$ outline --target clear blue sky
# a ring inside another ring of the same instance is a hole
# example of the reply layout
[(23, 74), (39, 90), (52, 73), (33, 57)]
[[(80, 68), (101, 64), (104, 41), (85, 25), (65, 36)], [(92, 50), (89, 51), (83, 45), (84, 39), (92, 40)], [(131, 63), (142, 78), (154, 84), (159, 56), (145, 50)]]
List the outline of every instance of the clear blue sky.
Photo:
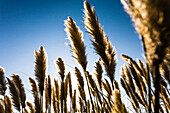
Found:
[[(25, 84), (29, 84), (28, 81), (28, 76), (34, 76), (34, 50), (38, 50), (42, 44), (45, 48), (46, 52), (48, 55), (48, 72), (51, 76), (56, 77), (57, 71), (54, 61), (60, 56), (66, 63), (66, 68), (73, 71), (74, 69), (68, 66), (77, 66), (77, 64), (73, 58), (69, 48), (63, 43), (69, 43), (69, 40), (65, 39), (67, 38), (65, 31), (64, 22), (67, 18), (67, 16), (71, 16), (75, 20), (77, 24), (84, 33), (84, 37), (87, 52), (88, 66), (88, 70), (94, 71), (95, 62), (98, 58), (89, 40), (91, 37), (87, 33), (83, 23), (83, 0), (0, 0), (0, 66), (4, 67), (6, 72), (6, 77), (13, 73), (21, 75), (21, 77)], [(125, 12), (119, 0), (88, 0), (91, 5), (95, 6), (96, 13), (98, 16), (100, 24), (104, 27), (104, 31), (108, 36), (113, 45), (116, 49), (117, 53), (117, 65), (115, 78), (119, 81), (120, 79), (120, 67), (123, 66), (124, 61), (120, 58), (120, 54), (125, 54), (129, 55), (135, 59), (138, 58), (143, 60), (142, 55), (143, 51), (139, 37), (134, 28), (129, 16)]]

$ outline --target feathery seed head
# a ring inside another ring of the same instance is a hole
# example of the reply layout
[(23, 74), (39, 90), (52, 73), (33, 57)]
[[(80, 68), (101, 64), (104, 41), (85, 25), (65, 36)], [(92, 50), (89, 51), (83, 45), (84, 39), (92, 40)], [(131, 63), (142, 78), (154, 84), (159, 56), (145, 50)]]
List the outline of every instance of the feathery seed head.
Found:
[(19, 89), (20, 95), (20, 100), (22, 101), (20, 101), (23, 108), (25, 108), (26, 95), (24, 87), (24, 83), (23, 85), (22, 81), (18, 75), (12, 74), (12, 77), (11, 75), (12, 80), (15, 84), (18, 89)]
[(67, 35), (71, 43), (71, 47), (74, 55), (74, 57), (82, 67), (85, 71), (86, 69), (87, 63), (85, 51), (85, 48), (83, 40), (83, 34), (81, 30), (80, 31), (79, 27), (76, 26), (76, 24), (71, 17), (67, 17), (69, 18), (63, 22), (65, 22), (66, 29), (65, 30), (67, 33)]
[(27, 102), (27, 104), (30, 110), (30, 113), (35, 113), (35, 110), (31, 102)]
[(44, 86), (44, 82), (46, 74), (46, 67), (47, 69), (46, 63), (46, 59), (47, 59), (44, 48), (43, 47), (42, 45), (39, 50), (40, 51), (36, 51), (35, 49), (35, 75), (38, 82), (39, 90), (41, 95), (43, 95)]
[(139, 34), (142, 36), (143, 44), (144, 45), (146, 50), (145, 51), (147, 59), (148, 59), (151, 61), (151, 65), (155, 65), (155, 63), (161, 63), (164, 57), (167, 53), (166, 54), (166, 49), (169, 48), (170, 44), (169, 42), (170, 26), (169, 19), (170, 21), (170, 1), (168, 0), (125, 0), (121, 0), (122, 4), (123, 4), (125, 9), (127, 12), (131, 17), (135, 25), (135, 27)]
[(82, 76), (81, 73), (77, 67), (75, 67), (75, 74), (77, 78), (78, 83), (81, 88), (84, 89), (84, 81)]
[(101, 59), (99, 59), (96, 63), (95, 70), (97, 71), (94, 73), (97, 79), (98, 84), (101, 90), (101, 85), (102, 81), (101, 83), (102, 79), (102, 74), (103, 72), (101, 63)]
[(65, 66), (64, 62), (61, 58), (58, 58), (57, 62), (56, 60), (56, 63), (58, 67), (59, 72), (58, 70), (58, 72), (60, 75), (62, 81), (64, 81), (65, 73)]
[(13, 113), (12, 103), (11, 98), (7, 95), (5, 95), (5, 106), (6, 104), (5, 109), (5, 113)]
[(15, 82), (11, 81), (8, 77), (7, 80), (9, 85), (10, 93), (12, 97), (13, 106), (17, 109), (16, 110), (20, 111), (20, 100), (21, 102), (20, 97), (20, 93), (18, 87), (13, 83)]

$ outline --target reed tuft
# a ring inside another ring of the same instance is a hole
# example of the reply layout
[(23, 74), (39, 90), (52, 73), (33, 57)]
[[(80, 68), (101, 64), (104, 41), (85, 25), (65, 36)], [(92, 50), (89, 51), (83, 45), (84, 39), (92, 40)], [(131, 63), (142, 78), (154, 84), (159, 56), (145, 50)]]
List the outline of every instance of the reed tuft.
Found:
[(24, 87), (24, 83), (23, 85), (22, 81), (18, 75), (12, 74), (11, 79), (12, 77), (12, 80), (15, 84), (18, 89), (19, 89), (20, 95), (20, 100), (22, 101), (20, 101), (23, 109), (24, 108), (25, 108), (26, 95)]
[(103, 70), (102, 69), (101, 60), (99, 59), (96, 63), (95, 69), (95, 73), (94, 73), (97, 79), (98, 84), (100, 89), (102, 89), (102, 85), (101, 87), (102, 83), (102, 76)]
[(109, 78), (110, 78), (112, 85), (112, 86), (114, 89), (113, 84), (115, 70), (116, 62), (115, 54), (116, 54), (115, 48), (114, 50), (110, 41), (109, 41), (107, 36), (105, 34), (103, 30), (103, 29), (99, 23), (98, 19), (95, 13), (94, 7), (91, 7), (89, 3), (86, 1), (84, 1), (84, 15), (85, 13), (84, 21), (85, 27), (88, 31), (88, 32), (93, 38), (93, 40), (91, 40), (95, 50), (99, 56), (100, 56), (104, 63), (105, 69)]
[(31, 104), (33, 103), (27, 102), (27, 106), (29, 107), (30, 113), (35, 113), (35, 110), (33, 105)]
[(5, 113), (13, 113), (12, 102), (10, 97), (6, 95), (5, 96)]
[(20, 107), (20, 93), (18, 88), (13, 81), (12, 81), (8, 78), (7, 78), (9, 86), (10, 94), (12, 97), (13, 106), (14, 106), (16, 110), (20, 111), (21, 110)]
[(47, 59), (44, 48), (43, 47), (42, 45), (39, 50), (40, 51), (36, 51), (35, 49), (35, 73), (36, 79), (38, 82), (39, 89), (41, 96), (43, 96), (44, 84), (44, 82), (46, 74), (46, 67), (47, 69), (46, 63), (46, 59)]
[(56, 63), (58, 67), (59, 72), (58, 70), (58, 72), (60, 75), (62, 81), (64, 81), (65, 73), (65, 66), (64, 62), (61, 58), (58, 58), (57, 62), (56, 60)]
[(83, 38), (83, 34), (82, 32), (79, 28), (79, 27), (76, 26), (76, 24), (71, 17), (67, 17), (69, 18), (63, 22), (65, 22), (66, 29), (65, 30), (67, 33), (67, 35), (71, 43), (71, 47), (74, 54), (74, 56), (73, 56), (78, 62), (82, 67), (85, 71), (86, 70), (87, 62), (86, 58), (85, 49), (84, 42), (82, 36)]

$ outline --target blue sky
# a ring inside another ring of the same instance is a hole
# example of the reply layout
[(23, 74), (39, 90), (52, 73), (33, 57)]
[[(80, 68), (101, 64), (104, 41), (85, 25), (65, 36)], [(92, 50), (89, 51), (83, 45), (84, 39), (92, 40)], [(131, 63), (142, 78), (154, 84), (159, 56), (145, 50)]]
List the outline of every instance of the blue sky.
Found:
[[(84, 41), (86, 46), (88, 63), (88, 70), (92, 73), (94, 70), (95, 61), (99, 58), (98, 57), (95, 52), (89, 39), (93, 39), (87, 33), (83, 23), (83, 0), (0, 0), (0, 59), (0, 66), (4, 67), (6, 72), (6, 76), (9, 76), (14, 73), (20, 75), (23, 80), (25, 84), (29, 84), (27, 78), (30, 76), (34, 76), (34, 50), (38, 50), (41, 45), (45, 47), (46, 52), (48, 56), (48, 69), (47, 73), (51, 75), (52, 77), (56, 77), (57, 71), (54, 61), (59, 57), (60, 57), (65, 61), (67, 70), (71, 71), (75, 70), (70, 67), (79, 66), (72, 57), (72, 53), (70, 52), (70, 48), (63, 43), (70, 43), (66, 38), (67, 38), (65, 31), (64, 20), (66, 20), (68, 16), (71, 16), (80, 28), (84, 33)], [(100, 23), (104, 28), (105, 33), (108, 35), (110, 40), (115, 48), (117, 52), (117, 65), (115, 78), (119, 81), (121, 76), (120, 73), (120, 67), (123, 66), (124, 61), (120, 58), (120, 54), (126, 54), (134, 58), (134, 59), (138, 58), (143, 60), (142, 53), (143, 55), (143, 51), (139, 37), (134, 28), (129, 16), (125, 12), (119, 0), (88, 0), (92, 6), (95, 6), (96, 13), (98, 17)]]

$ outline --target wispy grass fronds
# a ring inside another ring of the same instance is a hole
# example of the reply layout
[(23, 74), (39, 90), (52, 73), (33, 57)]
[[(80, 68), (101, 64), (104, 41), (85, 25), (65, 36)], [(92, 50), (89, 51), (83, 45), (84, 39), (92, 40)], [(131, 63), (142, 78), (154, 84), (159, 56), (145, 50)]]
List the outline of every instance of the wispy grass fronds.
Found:
[(129, 86), (130, 86), (133, 91), (134, 93), (135, 91), (135, 85), (134, 85), (132, 77), (128, 68), (126, 64), (124, 64), (124, 74), (125, 72), (127, 82)]
[(122, 102), (120, 94), (120, 91), (118, 89), (114, 89), (114, 104), (113, 111), (111, 112), (116, 113), (128, 113), (125, 106)]
[(169, 40), (170, 34), (170, 22), (169, 24), (170, 16), (170, 1), (166, 0), (121, 0), (121, 1), (129, 15), (130, 15), (135, 25), (136, 30), (137, 30), (141, 37), (144, 48), (147, 63), (150, 67), (150, 70), (153, 75), (155, 91), (155, 105), (154, 110), (156, 113), (159, 112), (160, 104), (159, 100), (160, 84), (160, 78), (159, 65), (163, 62), (166, 55), (167, 54), (169, 54), (167, 50), (170, 46)]
[(93, 90), (95, 91), (97, 86), (96, 85), (94, 79), (93, 80), (91, 73), (90, 75), (88, 71), (87, 70), (86, 74), (88, 78), (88, 80)]
[(59, 113), (60, 109), (59, 103), (60, 99), (60, 95), (59, 88), (58, 80), (54, 79), (55, 92), (56, 98), (57, 104), (56, 102), (56, 107), (58, 112), (56, 113)]
[(35, 111), (34, 107), (31, 102), (27, 102), (27, 106), (29, 107), (30, 113), (35, 113)]
[(52, 91), (52, 102), (54, 113), (57, 113), (57, 104), (55, 103), (57, 103), (56, 99), (55, 90), (53, 86)]
[(40, 102), (40, 98), (39, 93), (35, 93), (34, 104), (35, 102), (35, 113), (38, 113), (43, 112), (43, 108), (41, 106)]
[(73, 113), (77, 112), (77, 108), (76, 95), (76, 90), (74, 90), (73, 98), (72, 99), (72, 103)]
[(107, 97), (109, 101), (110, 101), (112, 93), (112, 90), (110, 85), (107, 79), (103, 79), (106, 81), (101, 83), (103, 83), (103, 87), (107, 93)]
[(36, 79), (38, 82), (39, 89), (41, 96), (43, 96), (44, 84), (44, 82), (46, 74), (46, 67), (47, 69), (46, 63), (46, 59), (47, 59), (44, 48), (43, 47), (42, 45), (39, 50), (40, 51), (36, 51), (35, 49), (35, 73)]
[(66, 78), (64, 82), (64, 99), (67, 100), (68, 91), (68, 87), (69, 83), (68, 85), (69, 80), (68, 82), (68, 76), (66, 76)]
[(90, 109), (91, 111), (90, 106), (90, 101), (88, 99), (87, 104), (87, 109), (88, 113), (90, 113)]
[(5, 113), (13, 113), (12, 102), (10, 97), (6, 95), (5, 96)]
[(116, 51), (113, 47), (111, 43), (108, 39), (108, 36), (107, 39), (107, 46), (106, 53), (109, 64), (104, 63), (106, 70), (107, 74), (108, 72), (108, 76), (110, 79), (112, 84), (112, 88), (114, 89), (113, 82), (115, 73), (116, 63)]
[(37, 85), (34, 79), (30, 77), (29, 76), (29, 81), (31, 85), (32, 89), (31, 91), (32, 91), (34, 97), (35, 99), (35, 95), (38, 94), (39, 90)]
[(134, 23), (135, 23), (135, 27), (136, 29), (142, 37), (144, 41), (143, 42), (146, 48), (146, 52), (147, 58), (151, 61), (151, 65), (156, 61), (157, 63), (157, 60), (162, 60), (166, 53), (166, 48), (169, 46), (168, 39), (169, 41), (168, 37), (170, 33), (170, 26), (169, 22), (170, 16), (169, 11), (170, 13), (170, 7), (169, 9), (170, 2), (167, 0), (160, 1), (158, 0), (121, 0), (121, 1), (124, 6), (124, 7), (131, 17)]
[(5, 95), (5, 92), (7, 88), (6, 85), (4, 74), (4, 70), (1, 66), (0, 68), (0, 93), (1, 95)]
[(47, 113), (49, 103), (48, 92), (48, 81), (46, 77), (45, 82), (45, 105), (46, 111)]
[[(79, 93), (81, 97), (85, 102), (86, 105), (86, 99), (84, 85), (84, 81), (82, 76), (81, 73), (77, 67), (75, 67), (75, 74), (77, 78), (78, 83), (78, 87)], [(84, 108), (85, 110), (83, 111), (86, 111), (87, 110), (85, 106)]]
[[(135, 82), (135, 84), (139, 93), (142, 100), (146, 103), (144, 98), (144, 94), (146, 91), (146, 88), (144, 84), (143, 85), (143, 80), (141, 76), (139, 75), (138, 75), (131, 62), (129, 63), (129, 67)], [(148, 93), (146, 93), (146, 94), (147, 94)], [(146, 106), (147, 106), (147, 105), (146, 104)]]
[(78, 83), (81, 88), (84, 89), (84, 81), (82, 76), (81, 73), (77, 67), (75, 67), (75, 74), (77, 78)]
[(105, 53), (107, 42), (104, 31), (103, 30), (103, 29), (99, 23), (98, 19), (95, 13), (94, 7), (91, 8), (90, 4), (86, 1), (84, 1), (84, 11), (85, 15), (84, 19), (85, 27), (88, 31), (91, 36), (92, 34), (92, 36), (94, 40), (93, 42), (92, 40), (93, 46), (94, 44), (95, 49), (102, 59), (103, 60), (108, 64), (107, 58), (106, 57), (106, 53)]
[(46, 77), (45, 84), (45, 99), (46, 111), (50, 112), (51, 110), (51, 98), (52, 92), (51, 79), (49, 74), (47, 79)]
[(102, 85), (101, 87), (102, 83), (102, 76), (103, 70), (102, 69), (101, 60), (99, 59), (96, 63), (95, 69), (95, 73), (94, 73), (97, 79), (98, 84), (100, 89), (102, 89)]
[(60, 94), (61, 107), (61, 113), (63, 113), (63, 108), (64, 96), (64, 81), (61, 81)]
[(131, 99), (131, 103), (135, 111), (138, 112), (137, 109), (138, 111), (139, 105), (139, 104), (135, 96), (135, 92), (133, 92), (131, 87), (130, 86), (126, 81), (127, 80), (123, 80), (121, 77), (121, 84), (124, 89), (125, 89), (126, 93), (129, 97)]
[(147, 86), (148, 86), (148, 71), (144, 63), (145, 62), (140, 61), (142, 60), (137, 59), (138, 64), (143, 73), (144, 77), (144, 81)]
[(20, 108), (20, 94), (19, 90), (16, 85), (15, 85), (13, 81), (12, 81), (8, 78), (7, 78), (9, 86), (10, 94), (12, 98), (13, 105), (17, 111), (18, 109), (19, 113), (21, 109)]
[(128, 96), (129, 96), (129, 92), (126, 84), (124, 80), (121, 78), (120, 80), (121, 84), (125, 91)]
[(67, 113), (68, 111), (67, 105), (67, 101), (68, 89), (68, 76), (66, 76), (66, 78), (64, 82), (64, 112)]
[(57, 101), (58, 99), (59, 101), (59, 87), (58, 80), (54, 79), (55, 91)]
[(56, 63), (58, 67), (58, 72), (60, 75), (62, 81), (64, 81), (65, 73), (65, 66), (64, 61), (60, 58), (59, 57), (57, 61), (56, 62)]
[(33, 94), (35, 107), (35, 113), (39, 113), (41, 108), (40, 105), (41, 107), (40, 103), (40, 99), (39, 90), (37, 85), (35, 81), (35, 80), (30, 77), (29, 76), (29, 81), (32, 87), (32, 90), (31, 90)]
[(119, 86), (117, 81), (115, 80), (113, 81), (114, 87), (115, 89), (119, 90)]
[(163, 62), (160, 66), (160, 71), (164, 77), (168, 82), (170, 85), (170, 76), (169, 78), (170, 73), (170, 69), (167, 64)]
[(78, 87), (79, 93), (81, 98), (86, 102), (86, 97), (84, 89), (82, 89), (79, 85)]
[(91, 73), (90, 75), (88, 71), (87, 70), (86, 74), (88, 78), (88, 80), (92, 89), (91, 91), (93, 91), (90, 93), (95, 93), (93, 94), (95, 98), (96, 97), (100, 103), (101, 105), (101, 102), (102, 104), (101, 99), (98, 88), (94, 80), (94, 78), (93, 80)]
[(24, 87), (24, 83), (23, 85), (22, 81), (18, 75), (12, 74), (11, 79), (12, 77), (12, 80), (15, 84), (18, 89), (19, 89), (20, 94), (20, 98), (21, 102), (20, 100), (23, 110), (25, 107), (26, 95)]
[(67, 17), (69, 18), (63, 22), (65, 22), (66, 29), (65, 30), (67, 33), (67, 35), (71, 43), (71, 47), (74, 55), (74, 57), (82, 67), (85, 71), (86, 70), (87, 62), (86, 58), (85, 49), (83, 38), (83, 34), (82, 32), (76, 24), (71, 17)]
[(69, 86), (69, 93), (71, 99), (72, 97), (72, 86), (71, 73), (70, 72), (67, 74)]
[[(139, 74), (142, 76), (144, 76), (144, 74), (139, 66), (136, 62), (135, 60), (134, 60), (130, 57), (126, 55), (122, 54), (121, 56), (125, 62), (126, 61), (130, 66), (132, 64), (135, 69), (138, 73)], [(131, 63), (131, 64), (130, 65), (130, 63)]]
[(170, 111), (170, 104), (169, 95), (166, 90), (162, 85), (161, 87), (161, 96), (162, 96), (165, 108), (167, 111)]
[(80, 96), (79, 99), (79, 108), (80, 106), (79, 111), (81, 113), (83, 113), (83, 102)]
[[(100, 56), (104, 63), (105, 68), (108, 76), (111, 80), (111, 82), (113, 81), (114, 77), (116, 61), (115, 58), (115, 51), (112, 46), (111, 42), (109, 41), (107, 36), (105, 34), (103, 30), (103, 29), (99, 23), (98, 19), (95, 13), (94, 7), (91, 7), (89, 3), (86, 1), (84, 1), (84, 10), (85, 8), (84, 12), (85, 14), (84, 21), (86, 30), (87, 29), (89, 34), (93, 37), (93, 40), (91, 40), (94, 47), (94, 48), (99, 56)], [(113, 88), (113, 84), (112, 82), (112, 86)]]

